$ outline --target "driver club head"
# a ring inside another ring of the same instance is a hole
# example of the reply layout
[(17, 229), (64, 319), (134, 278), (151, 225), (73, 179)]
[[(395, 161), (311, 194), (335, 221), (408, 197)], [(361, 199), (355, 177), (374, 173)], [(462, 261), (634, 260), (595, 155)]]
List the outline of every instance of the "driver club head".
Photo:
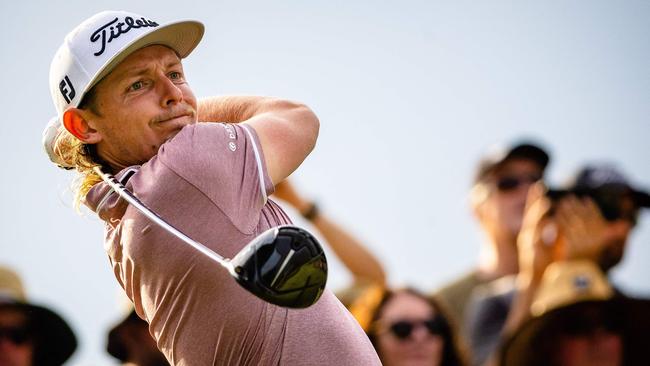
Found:
[(280, 306), (292, 308), (305, 308), (315, 303), (320, 297), (325, 287), (327, 279), (327, 261), (322, 247), (315, 237), (306, 230), (293, 226), (279, 226), (266, 231), (254, 239), (231, 260), (233, 275), (240, 285), (261, 299)]

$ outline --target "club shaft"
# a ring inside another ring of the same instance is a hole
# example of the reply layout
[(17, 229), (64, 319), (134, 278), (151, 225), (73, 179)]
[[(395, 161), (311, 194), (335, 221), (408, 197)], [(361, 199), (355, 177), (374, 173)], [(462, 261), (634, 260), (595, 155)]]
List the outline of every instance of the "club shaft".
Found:
[(149, 208), (112, 175), (104, 173), (99, 167), (92, 168), (102, 179), (106, 183), (121, 197), (147, 217), (152, 221), (179, 239), (188, 244), (226, 268), (231, 271), (231, 265), (229, 261), (204, 245), (194, 240), (167, 222), (156, 213)]

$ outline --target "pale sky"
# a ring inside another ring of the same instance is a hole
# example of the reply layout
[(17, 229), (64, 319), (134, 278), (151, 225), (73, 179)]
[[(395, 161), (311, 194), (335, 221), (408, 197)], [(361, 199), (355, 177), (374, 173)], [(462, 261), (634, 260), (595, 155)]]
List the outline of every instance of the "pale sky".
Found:
[[(551, 183), (560, 183), (585, 162), (604, 161), (615, 163), (640, 186), (649, 188), (650, 84), (649, 64), (650, 1), (631, 1), (375, 1), (89, 1), (38, 1), (0, 2), (0, 36), (2, 40), (2, 111), (6, 118), (0, 155), (5, 157), (1, 212), (0, 262), (20, 271), (32, 301), (54, 307), (69, 320), (81, 343), (69, 365), (115, 365), (104, 351), (106, 330), (121, 317), (119, 290), (102, 247), (102, 226), (91, 214), (79, 215), (72, 208), (69, 187), (74, 173), (59, 170), (50, 164), (41, 147), (41, 131), (55, 111), (48, 90), (49, 63), (65, 34), (81, 21), (102, 10), (130, 10), (160, 22), (195, 18), (207, 26), (204, 40), (183, 64), (196, 95), (239, 94), (275, 95), (308, 103), (321, 118), (321, 133), (316, 149), (294, 176), (300, 190), (317, 199), (324, 211), (362, 238), (385, 264), (391, 283), (431, 290), (474, 265), (482, 237), (469, 209), (467, 194), (476, 162), (489, 146), (523, 137), (533, 138), (547, 146), (554, 158), (549, 170)], [(646, 211), (629, 242), (625, 260), (613, 276), (616, 284), (634, 294), (650, 296), (650, 216)], [(332, 263), (330, 288), (340, 288), (349, 279), (342, 266)]]

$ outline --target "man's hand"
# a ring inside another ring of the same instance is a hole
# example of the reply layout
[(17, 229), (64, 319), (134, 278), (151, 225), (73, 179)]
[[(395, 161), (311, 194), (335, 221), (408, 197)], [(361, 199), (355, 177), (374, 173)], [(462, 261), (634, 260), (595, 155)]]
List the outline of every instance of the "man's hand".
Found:
[[(503, 328), (503, 336), (507, 337), (515, 332), (530, 315), (530, 307), (546, 269), (553, 259), (553, 250), (557, 237), (557, 229), (548, 215), (551, 205), (550, 201), (545, 195), (545, 188), (540, 182), (530, 188), (528, 195), (521, 229), (517, 241), (520, 267), (517, 277), (517, 285), (511, 308)], [(491, 360), (490, 365), (494, 364), (495, 359)]]
[(596, 262), (606, 242), (605, 235), (607, 224), (599, 209), (592, 199), (587, 197), (583, 198), (578, 198), (574, 196), (570, 196), (561, 200), (558, 204), (555, 217), (562, 240), (562, 252), (561, 259), (567, 260), (584, 259), (592, 260)]
[(520, 277), (527, 281), (541, 279), (544, 271), (553, 259), (553, 247), (555, 243), (557, 230), (554, 223), (547, 217), (550, 207), (550, 201), (544, 195), (545, 188), (539, 183), (530, 188), (526, 203), (526, 206), (522, 223), (522, 227), (518, 236), (517, 243), (519, 253)]

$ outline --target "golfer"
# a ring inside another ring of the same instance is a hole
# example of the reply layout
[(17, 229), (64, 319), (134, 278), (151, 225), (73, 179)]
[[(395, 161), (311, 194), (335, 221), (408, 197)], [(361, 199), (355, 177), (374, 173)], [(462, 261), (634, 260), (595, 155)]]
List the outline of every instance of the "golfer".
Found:
[(55, 55), (50, 70), (50, 89), (57, 113), (44, 132), (44, 145), (54, 164), (78, 171), (77, 198), (105, 221), (105, 248), (115, 277), (133, 303), (137, 314), (148, 322), (150, 332), (172, 365), (379, 365), (378, 357), (359, 325), (328, 290), (313, 307), (293, 311), (266, 303), (238, 286), (225, 269), (160, 228), (112, 192), (91, 169), (98, 166), (114, 175), (158, 214), (191, 237), (226, 257), (232, 257), (249, 241), (268, 228), (291, 222), (285, 213), (268, 198), (275, 185), (291, 174), (314, 148), (320, 123), (311, 110), (302, 104), (266, 97), (221, 97), (198, 102), (190, 89), (181, 61), (197, 46), (205, 27), (197, 21), (183, 21), (163, 24), (151, 18), (125, 12), (105, 11), (86, 20), (69, 33)]

